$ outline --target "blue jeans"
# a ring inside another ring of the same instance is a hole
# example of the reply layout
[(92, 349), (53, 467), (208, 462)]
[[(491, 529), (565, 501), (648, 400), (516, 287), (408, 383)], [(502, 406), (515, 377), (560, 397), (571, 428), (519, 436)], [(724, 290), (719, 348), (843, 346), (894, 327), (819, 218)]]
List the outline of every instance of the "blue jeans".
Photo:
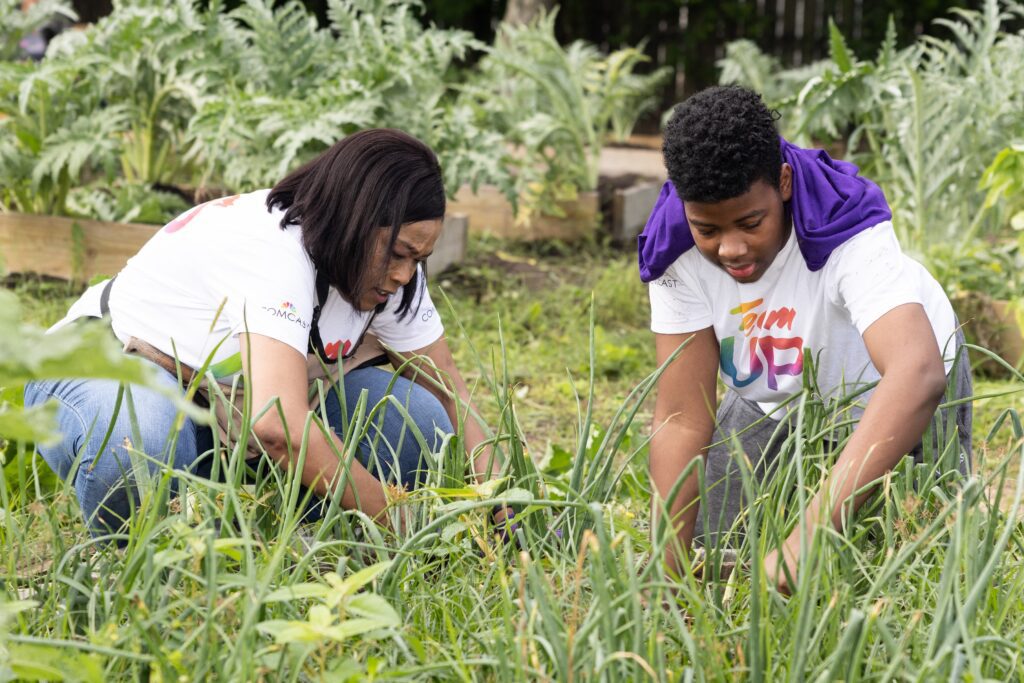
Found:
[[(177, 434), (172, 430), (178, 413), (167, 397), (151, 389), (130, 385), (131, 405), (126, 391), (115, 416), (119, 383), (110, 380), (70, 379), (30, 382), (25, 389), (26, 408), (55, 398), (60, 439), (53, 444), (36, 446), (39, 453), (63, 480), (72, 480), (85, 520), (94, 535), (120, 530), (139, 500), (138, 479), (147, 475), (157, 476), (164, 466), (203, 473), (205, 460), (200, 457), (214, 446), (211, 430), (188, 419)], [(415, 489), (420, 479), (422, 452), (403, 416), (390, 404), (374, 422), (357, 451), (358, 460), (379, 478)], [(403, 377), (396, 378), (390, 393), (404, 405), (433, 453), (438, 450), (444, 435), (454, 432), (450, 419), (439, 400), (425, 388)], [(374, 366), (348, 372), (344, 377), (345, 414), (336, 391), (328, 392), (324, 408), (331, 429), (342, 435), (345, 418), (354, 411), (361, 392), (366, 389), (369, 410), (383, 398), (393, 377), (392, 372)], [(158, 381), (169, 389), (179, 390), (176, 379), (162, 370)], [(131, 413), (135, 415), (138, 431), (133, 435)], [(100, 455), (108, 429), (111, 433)]]

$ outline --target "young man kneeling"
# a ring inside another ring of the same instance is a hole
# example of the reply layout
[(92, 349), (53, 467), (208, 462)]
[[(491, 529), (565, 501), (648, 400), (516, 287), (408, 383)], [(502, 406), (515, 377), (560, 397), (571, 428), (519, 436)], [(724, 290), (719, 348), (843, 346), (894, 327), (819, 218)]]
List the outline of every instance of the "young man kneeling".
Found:
[[(716, 546), (734, 526), (745, 502), (733, 435), (751, 463), (756, 486), (776, 469), (780, 440), (771, 436), (792, 422), (785, 401), (804, 389), (804, 354), (815, 360), (817, 398), (831, 402), (877, 381), (877, 387), (861, 395), (852, 416), (860, 420), (817, 494), (808, 501), (802, 523), (763, 562), (768, 578), (787, 591), (787, 574), (795, 577), (803, 529), (810, 539), (818, 525), (840, 526), (853, 494), (894, 468), (905, 455), (922, 459), (922, 437), (930, 423), (957, 443), (956, 467), (966, 474), (970, 461), (970, 402), (935, 413), (949, 383), (958, 398), (971, 395), (970, 374), (953, 310), (941, 287), (920, 264), (903, 254), (892, 229), (891, 213), (881, 190), (848, 163), (832, 160), (823, 151), (798, 148), (779, 137), (773, 116), (756, 93), (739, 87), (717, 87), (700, 92), (677, 107), (665, 131), (664, 152), (669, 178), (640, 239), (640, 272), (649, 289), (658, 364), (664, 363), (685, 341), (687, 346), (659, 378), (649, 467), (656, 492), (655, 523), (671, 518), (681, 550), (695, 542)], [(696, 473), (676, 486), (685, 469), (698, 454), (705, 457), (706, 494), (699, 502)], [(720, 406), (716, 396), (716, 368), (727, 390)], [(666, 558), (672, 571), (680, 568), (675, 550)], [(869, 493), (855, 496), (853, 506), (859, 506)]]

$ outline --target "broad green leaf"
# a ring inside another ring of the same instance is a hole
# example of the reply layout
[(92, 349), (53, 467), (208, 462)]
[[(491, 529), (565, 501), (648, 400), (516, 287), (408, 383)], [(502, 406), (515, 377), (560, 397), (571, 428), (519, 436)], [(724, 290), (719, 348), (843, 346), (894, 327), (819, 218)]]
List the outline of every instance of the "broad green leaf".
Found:
[(853, 68), (854, 59), (847, 45), (844, 37), (832, 18), (829, 18), (829, 27), (830, 53), (831, 58), (838, 68), (841, 73), (845, 73), (850, 72)]
[(394, 624), (377, 619), (356, 618), (346, 620), (336, 626), (327, 629), (326, 634), (333, 640), (341, 642), (350, 638), (393, 626)]
[(10, 292), (0, 290), (0, 329), (5, 330), (0, 336), (0, 386), (20, 385), (32, 380), (55, 379), (71, 377), (92, 378), (107, 378), (132, 383), (147, 384), (154, 371), (153, 367), (140, 359), (125, 355), (110, 331), (109, 326), (100, 321), (89, 321), (69, 326), (50, 334), (37, 327), (20, 323), (20, 309), (16, 296)]
[(331, 587), (316, 583), (302, 583), (291, 586), (287, 586), (274, 590), (264, 597), (263, 603), (288, 602), (294, 600), (310, 598), (324, 598), (332, 592)]
[[(153, 381), (159, 371), (153, 364), (124, 353), (105, 322), (90, 320), (74, 323), (48, 334), (43, 329), (21, 322), (19, 302), (14, 294), (0, 289), (0, 386), (10, 388), (24, 386), (28, 381), (69, 378), (107, 379), (146, 386), (155, 386), (192, 419), (204, 423), (208, 420), (208, 414), (186, 400), (176, 391), (170, 391)], [(55, 428), (52, 419), (55, 410), (51, 407), (26, 410), (6, 404), (0, 408), (0, 435), (6, 438), (42, 442)]]
[(50, 443), (59, 439), (59, 435), (54, 431), (57, 408), (56, 402), (49, 402), (44, 404), (25, 409), (16, 407), (9, 404), (0, 405), (0, 435), (7, 439), (16, 441), (40, 443)]
[(19, 601), (0, 602), (0, 625), (4, 624), (9, 618), (17, 614), (37, 607), (39, 603), (33, 600), (17, 600)]
[(467, 487), (469, 489), (476, 495), (482, 498), (485, 498), (493, 496), (495, 491), (506, 482), (507, 477), (503, 478), (498, 478), (490, 479), (479, 484), (472, 484)]
[(551, 444), (549, 447), (545, 457), (538, 466), (543, 471), (547, 474), (554, 476), (562, 474), (570, 470), (573, 464), (574, 454), (559, 445)]
[(7, 643), (9, 657), (7, 664), (22, 680), (41, 681), (62, 681), (77, 683), (103, 683), (104, 679), (102, 660), (99, 656), (56, 646), (16, 643)]
[(392, 565), (392, 561), (385, 561), (367, 567), (356, 572), (340, 581), (336, 574), (329, 574), (325, 577), (331, 583), (334, 590), (332, 597), (338, 599), (354, 594), (358, 590), (371, 582), (379, 575), (386, 571)]
[(447, 525), (442, 529), (441, 536), (442, 540), (446, 542), (450, 542), (457, 536), (466, 530), (467, 526), (465, 523), (457, 521)]
[(282, 644), (296, 642), (314, 643), (326, 641), (343, 642), (351, 638), (390, 626), (377, 619), (356, 618), (347, 620), (336, 625), (328, 625), (299, 621), (290, 621), (276, 620), (259, 623), (258, 630), (274, 637), (275, 641)]
[(457, 500), (452, 502), (442, 505), (437, 508), (438, 513), (445, 514), (462, 510), (468, 510), (479, 509), (476, 501), (466, 500)]
[(243, 556), (239, 549), (251, 544), (251, 542), (240, 538), (222, 538), (214, 540), (214, 550), (231, 558), (240, 562)]
[(318, 642), (323, 639), (321, 632), (307, 622), (298, 621), (272, 620), (257, 624), (257, 630), (273, 637), (276, 642), (280, 643), (303, 642)]
[(1024, 211), (1022, 211), (1017, 213), (1011, 218), (1010, 223), (1011, 227), (1015, 230), (1020, 231), (1024, 231)]
[(166, 567), (183, 561), (191, 557), (193, 553), (187, 549), (179, 548), (173, 548), (160, 551), (154, 554), (153, 559), (154, 564), (159, 567)]
[(356, 660), (351, 658), (347, 658), (339, 662), (329, 665), (329, 669), (324, 675), (324, 680), (335, 683), (347, 683), (350, 681), (357, 681), (364, 680), (366, 671), (364, 666)]
[(386, 626), (397, 627), (401, 622), (399, 615), (392, 606), (381, 596), (371, 593), (364, 593), (353, 597), (346, 603), (345, 610), (359, 616), (377, 620)]

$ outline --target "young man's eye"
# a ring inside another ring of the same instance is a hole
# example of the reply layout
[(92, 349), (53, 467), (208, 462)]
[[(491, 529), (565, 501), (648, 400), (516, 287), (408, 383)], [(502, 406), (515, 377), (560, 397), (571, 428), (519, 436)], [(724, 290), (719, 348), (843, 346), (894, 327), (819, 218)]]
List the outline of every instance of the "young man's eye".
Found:
[(761, 225), (762, 221), (757, 221), (757, 222), (739, 226), (745, 230), (751, 230), (755, 229)]

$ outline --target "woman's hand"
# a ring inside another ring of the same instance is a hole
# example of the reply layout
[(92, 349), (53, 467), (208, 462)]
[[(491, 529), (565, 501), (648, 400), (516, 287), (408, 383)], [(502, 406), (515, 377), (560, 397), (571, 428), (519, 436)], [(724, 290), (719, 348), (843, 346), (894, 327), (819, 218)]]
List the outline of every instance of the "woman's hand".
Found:
[(407, 370), (408, 376), (425, 387), (437, 397), (444, 407), (453, 425), (459, 425), (460, 412), (463, 419), (465, 447), (469, 454), (477, 453), (472, 466), (478, 483), (498, 477), (500, 470), (500, 464), (491, 446), (486, 444), (486, 437), (478, 419), (479, 413), (474, 406), (467, 387), (458, 369), (444, 336), (429, 345), (407, 354), (395, 354), (391, 361), (398, 367), (410, 357), (422, 356), (430, 359), (430, 363), (418, 362), (412, 370)]
[[(302, 446), (304, 426), (310, 411), (307, 395), (308, 385), (305, 356), (284, 342), (259, 334), (241, 334), (239, 338), (243, 368), (250, 393), (254, 415), (259, 413), (267, 406), (279, 400), (280, 410), (271, 406), (252, 426), (252, 430), (270, 456), (285, 470), (294, 465)], [(341, 440), (329, 430), (330, 442), (318, 428), (311, 428), (306, 446), (306, 456), (301, 474), (302, 483), (322, 498), (329, 497), (339, 484), (344, 473), (338, 454), (345, 451)], [(353, 458), (348, 469), (340, 505), (347, 509), (359, 509), (380, 523), (388, 503), (383, 485), (359, 462)]]

